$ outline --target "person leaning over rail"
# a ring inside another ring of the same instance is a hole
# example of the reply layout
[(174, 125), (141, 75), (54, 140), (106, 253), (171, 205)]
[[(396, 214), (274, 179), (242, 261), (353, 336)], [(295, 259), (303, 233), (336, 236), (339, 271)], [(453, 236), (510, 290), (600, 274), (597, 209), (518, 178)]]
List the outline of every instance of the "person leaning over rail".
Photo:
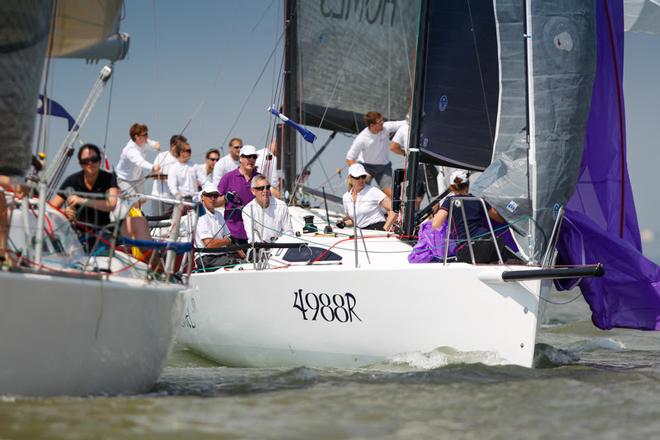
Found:
[(283, 235), (293, 235), (293, 228), (287, 205), (282, 201), (276, 198), (271, 195), (271, 186), (268, 179), (262, 175), (258, 175), (252, 179), (251, 187), (251, 191), (255, 198), (244, 207), (242, 211), (243, 224), (247, 235), (248, 242), (252, 242), (254, 234), (254, 242), (273, 242)]
[(116, 169), (117, 181), (123, 194), (144, 194), (146, 186), (143, 177), (143, 171), (147, 173), (158, 173), (161, 168), (158, 163), (153, 164), (145, 159), (146, 156), (145, 147), (148, 146), (156, 151), (160, 151), (160, 143), (148, 138), (148, 126), (136, 123), (131, 126), (129, 131), (130, 139), (122, 151)]
[[(499, 261), (497, 251), (493, 243), (492, 238), (481, 202), (476, 200), (464, 200), (463, 204), (469, 233), (472, 240), (475, 263), (490, 263)], [(450, 189), (453, 194), (444, 199), (438, 211), (431, 220), (433, 229), (440, 229), (448, 219), (451, 203), (457, 199), (468, 197), (474, 197), (469, 192), (469, 181), (467, 173), (463, 170), (453, 171), (450, 177)], [(452, 222), (450, 236), (458, 240), (456, 251), (457, 261), (471, 263), (472, 259), (467, 241), (466, 227), (460, 207), (455, 205), (452, 211)], [(489, 218), (499, 223), (506, 223), (499, 213), (486, 202), (485, 203)], [(504, 260), (516, 259), (514, 254), (506, 250), (500, 238), (497, 238), (497, 243)]]
[[(100, 164), (102, 156), (99, 148), (93, 144), (85, 144), (78, 150), (78, 161), (82, 169), (78, 172), (72, 174), (65, 179), (60, 187), (60, 191), (49, 201), (54, 207), (59, 208), (65, 205), (64, 213), (69, 220), (75, 221), (74, 225), (81, 238), (82, 243), (86, 251), (90, 252), (96, 242), (97, 234), (111, 222), (110, 213), (116, 208), (119, 190), (116, 178), (113, 174), (100, 169)], [(87, 195), (66, 194), (69, 189), (74, 192)]]
[(370, 174), (369, 180), (372, 176), (376, 181), (382, 190), (388, 197), (392, 198), (392, 166), (389, 156), (389, 136), (397, 130), (406, 120), (385, 122), (380, 112), (367, 112), (364, 118), (367, 127), (358, 134), (351, 145), (346, 155), (346, 161), (349, 166), (356, 163), (361, 163)]
[[(236, 242), (231, 236), (221, 213), (215, 211), (215, 204), (220, 195), (212, 182), (207, 182), (203, 187), (200, 197), (205, 209), (205, 214), (199, 217), (195, 233), (195, 245), (198, 248), (215, 249), (226, 247)], [(210, 271), (215, 270), (220, 267), (239, 263), (244, 254), (242, 252), (229, 254), (204, 253), (204, 251), (200, 251), (196, 256), (196, 265), (198, 270), (203, 271)]]
[(353, 226), (354, 222), (360, 229), (389, 230), (391, 226), (396, 218), (396, 213), (392, 211), (392, 206), (391, 199), (381, 190), (366, 183), (368, 176), (369, 176), (362, 164), (356, 163), (349, 167), (349, 189), (342, 197), (343, 205), (346, 213), (343, 219), (336, 224), (340, 228), (347, 226)]

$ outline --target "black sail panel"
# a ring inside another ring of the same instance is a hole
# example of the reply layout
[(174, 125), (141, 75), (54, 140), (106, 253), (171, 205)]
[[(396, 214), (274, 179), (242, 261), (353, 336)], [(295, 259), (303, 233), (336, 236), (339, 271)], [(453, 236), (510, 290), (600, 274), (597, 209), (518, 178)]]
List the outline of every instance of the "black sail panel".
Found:
[(483, 170), (490, 164), (496, 131), (498, 104), (499, 80), (498, 52), (495, 20), (492, 0), (478, 0), (467, 2), (429, 1), (425, 69), (422, 97), (422, 110), (419, 128), (419, 144), (422, 154), (422, 161), (468, 169)]

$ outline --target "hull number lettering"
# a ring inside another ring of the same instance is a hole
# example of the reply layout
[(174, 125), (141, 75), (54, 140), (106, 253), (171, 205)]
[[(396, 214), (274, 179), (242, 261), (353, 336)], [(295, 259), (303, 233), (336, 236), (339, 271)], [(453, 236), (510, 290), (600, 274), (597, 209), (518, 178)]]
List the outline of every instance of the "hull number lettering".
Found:
[(353, 322), (355, 320), (362, 321), (355, 311), (356, 301), (355, 296), (348, 292), (342, 295), (338, 294), (330, 295), (326, 293), (317, 294), (312, 292), (303, 293), (303, 289), (298, 289), (298, 291), (294, 291), (294, 299), (293, 308), (298, 309), (301, 313), (304, 320), (309, 320), (313, 321), (322, 319), (328, 322), (337, 321), (341, 323)]

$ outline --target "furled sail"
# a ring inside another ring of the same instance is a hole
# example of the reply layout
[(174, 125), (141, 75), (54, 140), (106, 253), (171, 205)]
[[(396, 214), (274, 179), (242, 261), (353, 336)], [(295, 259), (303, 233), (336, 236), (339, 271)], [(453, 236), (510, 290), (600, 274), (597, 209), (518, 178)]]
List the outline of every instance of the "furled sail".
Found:
[[(468, 169), (483, 170), (490, 164), (495, 139), (498, 111), (499, 80), (498, 49), (495, 18), (492, 0), (477, 0), (466, 2), (429, 2), (427, 14), (425, 69), (421, 95), (422, 106), (419, 123), (419, 148), (423, 154), (422, 161)], [(517, 60), (516, 65), (520, 66), (522, 60)], [(518, 34), (518, 46), (522, 42)]]
[(127, 34), (119, 33), (119, 21), (123, 0), (57, 0), (52, 46), (50, 56), (65, 58), (106, 59), (113, 61), (123, 59), (128, 52), (129, 39)]
[(0, 140), (0, 174), (9, 175), (23, 175), (30, 165), (35, 116), (35, 109), (48, 40), (52, 7), (51, 0), (2, 0), (0, 4)]
[(326, 128), (333, 131), (356, 132), (363, 126), (363, 115), (369, 111), (379, 111), (388, 119), (403, 119), (409, 110), (413, 56), (418, 23), (419, 6), (417, 0), (298, 0), (297, 29), (299, 88), (304, 124)]
[[(521, 1), (496, 0), (494, 4), (499, 40), (501, 83), (497, 133), (492, 162), (472, 187), (473, 194), (485, 197), (523, 237), (531, 237), (526, 246), (531, 259), (538, 261), (546, 247), (554, 222), (554, 214), (559, 207), (565, 205), (572, 194), (577, 180), (590, 104), (595, 65), (595, 36), (594, 1), (532, 1), (527, 11)], [(531, 36), (531, 45), (525, 65), (525, 19)], [(529, 145), (527, 141), (527, 118), (529, 122)], [(530, 79), (526, 88), (527, 71)], [(529, 111), (524, 111), (528, 103)]]

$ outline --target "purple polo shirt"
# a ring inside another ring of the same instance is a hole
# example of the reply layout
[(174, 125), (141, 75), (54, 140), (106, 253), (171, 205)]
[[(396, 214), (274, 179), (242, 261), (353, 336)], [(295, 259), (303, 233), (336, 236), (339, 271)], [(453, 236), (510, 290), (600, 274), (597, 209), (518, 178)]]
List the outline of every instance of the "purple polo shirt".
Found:
[(254, 197), (251, 191), (251, 181), (258, 173), (254, 172), (250, 180), (246, 181), (243, 175), (240, 174), (240, 167), (225, 174), (221, 179), (218, 185), (218, 191), (220, 195), (224, 195), (228, 192), (233, 192), (237, 193), (240, 199), (240, 203), (230, 203), (228, 200), (225, 205), (224, 216), (226, 224), (232, 236), (241, 239), (247, 239), (247, 235), (244, 228), (242, 217), (242, 208), (250, 202)]

